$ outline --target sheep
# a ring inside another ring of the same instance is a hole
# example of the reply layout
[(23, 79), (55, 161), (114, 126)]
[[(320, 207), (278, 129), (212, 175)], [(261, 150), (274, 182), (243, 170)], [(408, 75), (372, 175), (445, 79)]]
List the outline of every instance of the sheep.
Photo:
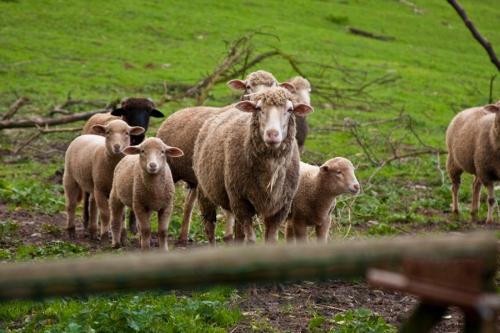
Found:
[(326, 161), (322, 166), (315, 166), (302, 162), (300, 164), (300, 177), (298, 189), (293, 200), (291, 209), (287, 221), (286, 237), (288, 242), (292, 242), (294, 238), (300, 241), (306, 241), (306, 231), (308, 226), (314, 226), (318, 242), (325, 243), (327, 242), (331, 221), (330, 217), (331, 211), (335, 208), (336, 200), (335, 198), (341, 194), (348, 193), (357, 194), (360, 190), (360, 185), (356, 178), (354, 171), (354, 167), (349, 160), (341, 157), (337, 157)]
[(500, 179), (500, 100), (496, 103), (480, 107), (469, 108), (457, 114), (452, 120), (446, 132), (446, 143), (448, 148), (447, 171), (452, 183), (452, 212), (458, 214), (458, 194), (461, 178), (461, 174), (465, 171), (475, 176), (472, 188), (472, 196), (471, 213), (473, 220), (476, 218), (480, 202), (480, 191), (483, 184), (488, 190), (488, 211), (486, 223), (493, 223), (493, 210), (496, 203), (494, 192), (494, 182)]
[[(311, 86), (308, 80), (300, 76), (298, 76), (288, 80), (287, 83), (291, 84), (293, 87), (292, 91), (294, 96), (294, 102), (306, 104), (311, 106), (310, 96)], [(303, 151), (309, 128), (306, 118), (300, 117), (296, 119), (297, 132), (296, 137), (298, 144), (300, 153)]]
[[(183, 181), (187, 184), (188, 192), (184, 205), (183, 220), (178, 242), (178, 244), (183, 244), (187, 243), (190, 224), (190, 220), (197, 194), (196, 192), (197, 182), (192, 166), (192, 159), (194, 148), (194, 144), (200, 129), (207, 119), (224, 112), (228, 110), (234, 110), (234, 104), (222, 108), (214, 107), (193, 107), (180, 110), (168, 117), (161, 125), (156, 136), (161, 139), (167, 144), (178, 147), (183, 150), (184, 154), (181, 158), (168, 159), (174, 182)], [(248, 75), (245, 80), (234, 80), (227, 82), (230, 87), (240, 87), (246, 94), (252, 94), (278, 84), (273, 74), (263, 71), (258, 71)], [(230, 213), (226, 212), (227, 219), (234, 219)], [(233, 238), (229, 234), (228, 239)]]
[(123, 156), (122, 149), (130, 145), (130, 135), (141, 135), (145, 130), (141, 127), (131, 127), (121, 120), (113, 120), (105, 125), (93, 125), (92, 130), (100, 135), (88, 134), (79, 136), (70, 143), (65, 155), (65, 165), (63, 177), (63, 183), (66, 201), (67, 223), (67, 230), (70, 238), (75, 238), (75, 211), (77, 203), (85, 193), (90, 193), (89, 210), (89, 231), (91, 239), (96, 239), (97, 227), (97, 207), (101, 220), (101, 238), (105, 238), (109, 229), (109, 216), (108, 199), (112, 183), (112, 177), (115, 166)]
[(247, 242), (256, 242), (252, 224), (252, 217), (258, 213), (264, 220), (266, 242), (276, 242), (279, 224), (287, 217), (299, 181), (299, 153), (295, 135), (295, 116), (305, 116), (314, 110), (311, 106), (304, 104), (292, 104), (292, 93), (281, 87), (272, 87), (254, 96), (252, 101), (240, 101), (233, 108), (244, 112), (227, 111), (212, 118), (203, 125), (196, 140), (193, 157), (193, 166), (198, 184), (198, 200), (208, 240), (214, 245), (215, 239), (216, 206), (220, 206), (234, 214), (237, 222), (243, 227)]
[(179, 148), (167, 146), (159, 138), (148, 138), (139, 145), (126, 147), (123, 151), (127, 156), (120, 161), (115, 168), (110, 199), (111, 224), (112, 228), (112, 246), (116, 248), (126, 243), (126, 229), (122, 227), (124, 206), (132, 208), (139, 223), (139, 229), (141, 236), (141, 248), (145, 250), (150, 248), (150, 239), (151, 235), (150, 218), (153, 211), (158, 213), (158, 233), (159, 245), (161, 249), (168, 251), (167, 232), (174, 201), (174, 195), (175, 189), (170, 169), (167, 163), (167, 157), (180, 157), (184, 153)]
[[(82, 134), (97, 134), (92, 129), (93, 125), (105, 125), (113, 120), (121, 119), (131, 126), (140, 126), (146, 130), (148, 129), (150, 117), (162, 118), (164, 116), (155, 106), (154, 102), (148, 98), (127, 98), (121, 102), (121, 107), (114, 110), (112, 112), (96, 114), (90, 118), (83, 127)], [(89, 217), (88, 206), (88, 197), (84, 197), (84, 225), (87, 226)], [(131, 145), (138, 145), (144, 140), (145, 134), (131, 136)], [(130, 219), (130, 228), (135, 234), (136, 230), (135, 221), (131, 212)]]

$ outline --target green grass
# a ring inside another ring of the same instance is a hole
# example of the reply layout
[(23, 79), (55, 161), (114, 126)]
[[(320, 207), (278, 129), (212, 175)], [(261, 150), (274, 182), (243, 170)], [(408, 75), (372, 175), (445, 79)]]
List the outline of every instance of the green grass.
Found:
[[(298, 59), (313, 85), (312, 100), (316, 112), (309, 117), (311, 129), (303, 159), (317, 164), (334, 156), (347, 156), (358, 166), (357, 173), (364, 192), (356, 198), (342, 197), (335, 212), (336, 225), (331, 229), (334, 237), (394, 235), (432, 227), (441, 231), (463, 230), (468, 219), (471, 177), (464, 177), (460, 200), (464, 212), (457, 220), (448, 218), (450, 200), (449, 182), (443, 173), (446, 156), (424, 155), (417, 158), (405, 159), (378, 168), (371, 163), (349, 131), (334, 127), (348, 118), (358, 123), (397, 117), (404, 109), (405, 120), (358, 128), (360, 137), (370, 148), (379, 162), (393, 155), (388, 143), (408, 149), (421, 148), (423, 144), (444, 150), (444, 131), (453, 115), (463, 108), (487, 103), (489, 80), (496, 71), (483, 50), (472, 37), (446, 1), (414, 0), (421, 13), (399, 1), (382, 0), (292, 1), (161, 1), (110, 0), (106, 1), (21, 0), (0, 2), (0, 109), (5, 109), (19, 96), (28, 96), (33, 103), (20, 111), (17, 117), (46, 114), (50, 107), (64, 100), (69, 92), (76, 99), (97, 99), (107, 101), (134, 95), (146, 95), (158, 100), (163, 92), (163, 82), (194, 84), (221, 62), (225, 54), (225, 43), (255, 29), (279, 37), (257, 36), (254, 43), (257, 54), (276, 47)], [(86, 300), (55, 300), (43, 303), (12, 303), (0, 306), (0, 321), (6, 331), (37, 332), (105, 332), (110, 321), (119, 322), (123, 331), (173, 331), (223, 331), (239, 320), (239, 312), (225, 307), (231, 295), (215, 291), (192, 297), (150, 294), (90, 298)], [(36, 213), (56, 214), (63, 211), (64, 203), (61, 187), (49, 180), (62, 166), (63, 154), (46, 148), (68, 142), (75, 134), (46, 135), (35, 143), (38, 152), (27, 147), (19, 158), (11, 158), (0, 166), (0, 202), (10, 210), (23, 209)], [(33, 246), (20, 244), (11, 221), (1, 221), (0, 240), (10, 246), (0, 249), (0, 260), (28, 260), (88, 254), (88, 249), (62, 242)], [(460, 0), (482, 34), (500, 51), (500, 10), (497, 0)], [(334, 105), (315, 95), (315, 86), (327, 84), (332, 89), (352, 88), (383, 75), (398, 77), (393, 83), (372, 86), (361, 102), (336, 97)], [(257, 66), (272, 72), (282, 81), (296, 74), (287, 62), (279, 58), (271, 58)], [(32, 132), (0, 131), (0, 149), (13, 149), (29, 138)], [(384, 324), (363, 312), (349, 312), (348, 317), (335, 318), (337, 332), (344, 332), (341, 322), (368, 322), (370, 327)], [(205, 104), (222, 105), (235, 98), (225, 85), (217, 85)], [(183, 192), (179, 187), (170, 233), (177, 236), (181, 221)], [(396, 38), (388, 42), (364, 38), (348, 33), (348, 26)], [(204, 241), (203, 226), (195, 213), (191, 235), (196, 242)], [(161, 109), (168, 114), (195, 101), (189, 100), (164, 104)], [(340, 66), (347, 72), (336, 69), (322, 71), (310, 62)], [(61, 231), (45, 225), (41, 232), (57, 235)], [(500, 83), (497, 79), (493, 92), (494, 99), (500, 99)], [(152, 118), (151, 134), (162, 121)], [(256, 325), (263, 331), (275, 331), (272, 327)], [(409, 120), (418, 137), (409, 132)], [(44, 159), (31, 157), (34, 151)], [(484, 200), (480, 214), (485, 215)], [(217, 234), (222, 235), (221, 225)]]

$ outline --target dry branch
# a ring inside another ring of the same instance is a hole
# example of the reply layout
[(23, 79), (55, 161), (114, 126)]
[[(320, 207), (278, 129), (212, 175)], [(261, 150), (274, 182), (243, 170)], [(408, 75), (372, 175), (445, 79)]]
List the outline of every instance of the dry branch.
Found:
[(453, 7), (473, 36), (480, 44), (485, 50), (489, 56), (490, 60), (496, 67), (499, 72), (500, 70), (500, 62), (490, 42), (480, 34), (473, 23), (469, 18), (461, 5), (455, 0), (447, 0), (449, 4)]
[(10, 106), (7, 112), (3, 115), (2, 120), (7, 120), (13, 117), (15, 113), (17, 113), (18, 110), (30, 102), (29, 98), (25, 97), (20, 97)]
[(37, 126), (38, 131), (31, 136), (24, 142), (15, 149), (12, 151), (14, 155), (16, 155), (20, 153), (23, 149), (32, 143), (40, 137), (45, 134), (57, 133), (68, 132), (77, 132), (82, 131), (83, 127), (60, 128), (52, 128), (44, 127), (46, 128), (39, 127)]

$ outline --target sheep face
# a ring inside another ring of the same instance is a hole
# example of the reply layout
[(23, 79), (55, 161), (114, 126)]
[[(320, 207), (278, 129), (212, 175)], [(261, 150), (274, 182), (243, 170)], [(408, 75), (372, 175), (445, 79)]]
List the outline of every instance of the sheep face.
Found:
[(322, 184), (326, 185), (337, 193), (347, 193), (358, 194), (360, 191), (360, 185), (355, 175), (354, 171), (355, 169), (352, 163), (347, 159), (339, 157), (336, 157), (324, 163), (320, 168), (320, 176), (322, 179)]
[[(159, 111), (155, 108), (154, 104), (151, 100), (143, 98), (129, 98), (122, 103), (122, 107), (112, 111), (111, 114), (115, 116), (119, 116), (131, 126), (140, 126), (146, 130), (148, 129), (150, 117), (160, 118), (165, 116)], [(144, 134), (139, 135), (131, 137), (131, 142), (134, 146), (140, 143), (144, 140)]]
[(261, 70), (259, 70), (248, 75), (245, 80), (241, 80), (235, 79), (236, 80), (231, 80), (226, 84), (231, 88), (242, 92), (244, 96), (251, 94), (259, 93), (271, 87), (275, 87), (279, 84), (271, 73)]
[(163, 171), (167, 164), (166, 156), (175, 157), (179, 157), (184, 155), (181, 149), (164, 144), (162, 140), (157, 138), (148, 138), (139, 145), (137, 146), (130, 146), (124, 149), (123, 153), (129, 155), (139, 154), (139, 161), (141, 168), (151, 175), (157, 174)]
[(94, 125), (92, 128), (97, 135), (101, 135), (105, 137), (105, 143), (107, 152), (112, 155), (120, 155), (125, 147), (130, 146), (130, 135), (140, 135), (144, 133), (144, 128), (140, 127), (131, 127), (125, 122), (121, 120), (114, 120), (105, 125)]
[(243, 101), (238, 103), (235, 107), (242, 111), (254, 113), (258, 119), (259, 125), (259, 133), (263, 141), (268, 147), (277, 148), (279, 147), (288, 134), (288, 128), (290, 117), (294, 114), (297, 116), (304, 116), (313, 111), (312, 107), (304, 104), (300, 104), (294, 105), (290, 99), (284, 99), (279, 103), (270, 103), (268, 104), (259, 99), (257, 102), (249, 101)]

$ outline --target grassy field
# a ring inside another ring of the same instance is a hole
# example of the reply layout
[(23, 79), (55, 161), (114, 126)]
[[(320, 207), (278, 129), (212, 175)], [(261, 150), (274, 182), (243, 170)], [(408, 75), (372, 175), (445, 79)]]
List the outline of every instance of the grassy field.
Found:
[[(288, 1), (133, 1), (0, 0), (0, 110), (4, 111), (20, 96), (30, 97), (31, 103), (19, 111), (15, 118), (44, 115), (55, 105), (64, 101), (68, 94), (77, 99), (110, 101), (128, 96), (149, 96), (158, 102), (164, 92), (163, 84), (194, 84), (220, 64), (226, 53), (226, 44), (251, 31), (266, 33), (253, 39), (256, 54), (277, 48), (295, 59), (313, 84), (312, 102), (316, 110), (309, 118), (311, 129), (303, 159), (313, 163), (320, 163), (334, 156), (348, 156), (358, 167), (357, 174), (364, 192), (356, 198), (343, 197), (335, 212), (336, 224), (332, 229), (332, 238), (343, 238), (478, 229), (486, 227), (468, 221), (471, 177), (465, 175), (460, 197), (463, 212), (459, 218), (450, 217), (450, 185), (445, 172), (446, 153), (433, 153), (404, 158), (393, 157), (424, 150), (433, 151), (445, 150), (444, 133), (451, 118), (461, 109), (488, 103), (490, 79), (497, 71), (446, 1), (419, 0), (409, 1), (384, 0)], [(43, 136), (16, 154), (12, 154), (35, 132), (9, 130), (0, 132), (0, 209), (5, 211), (1, 217), (0, 260), (23, 260), (49, 256), (88, 255), (96, 252), (80, 244), (54, 243), (24, 244), (15, 232), (24, 212), (63, 222), (63, 195), (54, 175), (62, 166), (64, 148), (75, 135), (70, 133)], [(192, 331), (193, 326), (201, 331), (229, 329), (244, 317), (234, 304), (234, 291), (216, 290), (198, 295), (163, 295), (147, 294), (69, 301), (70, 300), (0, 306), (0, 330), (30, 332), (106, 332), (107, 318), (98, 318), (95, 325), (82, 319), (89, 307), (122, 317), (127, 311), (147, 311), (137, 316), (139, 324), (128, 324), (128, 331), (155, 331), (157, 326), (145, 326), (140, 316), (155, 316), (158, 307), (172, 308), (170, 320), (162, 317), (150, 324), (163, 326), (174, 321), (186, 326), (168, 328), (168, 332)], [(500, 8), (497, 0), (461, 0), (463, 5), (478, 28), (500, 52)], [(272, 57), (252, 69), (264, 68), (283, 81), (295, 75), (294, 69), (283, 58)], [(214, 87), (205, 104), (224, 105), (236, 97), (223, 83)], [(183, 190), (179, 187), (170, 234), (176, 237), (179, 228)], [(185, 106), (194, 104), (194, 100), (186, 99), (160, 105), (160, 109), (169, 114)], [(386, 41), (357, 36), (348, 32), (349, 26), (392, 38)], [(196, 243), (205, 242), (199, 217), (195, 216), (192, 237)], [(281, 330), (261, 324), (249, 325), (255, 331)], [(61, 233), (60, 228), (49, 223), (41, 233)], [(500, 99), (500, 83), (498, 79), (493, 90), (493, 100)], [(314, 92), (341, 92), (329, 99)], [(153, 118), (152, 134), (162, 121)], [(484, 199), (480, 215), (484, 220), (486, 208)], [(311, 325), (321, 320), (310, 313)], [(354, 132), (344, 124), (359, 124)], [(182, 319), (203, 314), (193, 322)], [(141, 308), (144, 303), (152, 304), (147, 310)]]

